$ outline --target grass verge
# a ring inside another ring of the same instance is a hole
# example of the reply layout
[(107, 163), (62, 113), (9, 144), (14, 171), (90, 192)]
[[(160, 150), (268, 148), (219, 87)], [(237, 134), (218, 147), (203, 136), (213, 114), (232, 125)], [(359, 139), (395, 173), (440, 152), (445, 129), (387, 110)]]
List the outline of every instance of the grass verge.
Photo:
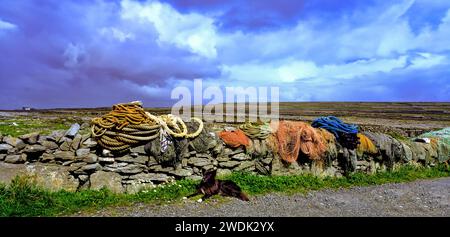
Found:
[[(103, 207), (112, 206), (128, 205), (136, 202), (157, 203), (177, 200), (194, 192), (197, 182), (190, 180), (181, 180), (171, 184), (149, 190), (142, 191), (136, 194), (115, 194), (105, 189), (97, 191), (87, 190), (74, 193), (65, 191), (51, 192), (38, 187), (24, 178), (17, 178), (8, 186), (0, 185), (0, 216), (55, 216), (66, 215), (84, 210), (86, 211), (99, 209)], [(346, 188), (354, 186), (361, 186), (374, 185), (395, 182), (406, 182), (420, 179), (444, 177), (450, 176), (450, 168), (442, 165), (431, 168), (425, 168), (409, 166), (404, 166), (395, 171), (383, 172), (371, 175), (356, 173), (347, 177), (335, 178), (320, 178), (312, 175), (292, 176), (261, 176), (244, 173), (234, 173), (227, 177), (222, 177), (234, 181), (241, 186), (243, 190), (252, 195), (262, 194), (272, 192), (295, 193), (305, 193), (311, 190), (317, 190), (327, 188)]]

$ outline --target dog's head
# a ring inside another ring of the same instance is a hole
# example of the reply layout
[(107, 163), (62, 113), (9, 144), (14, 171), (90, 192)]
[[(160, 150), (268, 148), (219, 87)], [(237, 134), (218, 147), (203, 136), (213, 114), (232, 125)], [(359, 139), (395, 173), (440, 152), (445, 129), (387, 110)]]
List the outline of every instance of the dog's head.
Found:
[(213, 170), (209, 170), (205, 172), (202, 180), (203, 183), (209, 183), (214, 181), (217, 173), (217, 170), (215, 169), (211, 169)]

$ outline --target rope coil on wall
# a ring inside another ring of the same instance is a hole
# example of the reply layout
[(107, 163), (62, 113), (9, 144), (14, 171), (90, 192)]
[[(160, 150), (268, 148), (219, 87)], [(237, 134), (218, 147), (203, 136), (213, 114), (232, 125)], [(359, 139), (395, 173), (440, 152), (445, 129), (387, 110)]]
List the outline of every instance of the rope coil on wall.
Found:
[(259, 139), (263, 140), (267, 138), (272, 132), (272, 130), (269, 124), (267, 123), (255, 123), (247, 122), (239, 127), (249, 138), (254, 139)]
[(203, 128), (203, 123), (201, 119), (195, 118), (190, 119), (200, 124), (196, 132), (189, 133), (186, 125), (181, 118), (170, 114), (166, 115), (156, 116), (144, 111), (141, 102), (124, 103), (113, 105), (111, 112), (103, 116), (92, 119), (91, 124), (91, 131), (92, 135), (102, 147), (117, 152), (122, 152), (133, 146), (148, 142), (156, 138), (160, 138), (160, 129), (162, 129), (171, 136), (178, 138), (193, 138), (199, 135)]

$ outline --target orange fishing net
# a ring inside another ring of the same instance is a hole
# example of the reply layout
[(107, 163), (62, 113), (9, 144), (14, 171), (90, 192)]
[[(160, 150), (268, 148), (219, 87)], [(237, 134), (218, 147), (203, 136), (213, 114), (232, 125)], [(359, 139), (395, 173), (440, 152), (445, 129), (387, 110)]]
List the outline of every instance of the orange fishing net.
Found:
[(321, 138), (319, 133), (317, 133), (315, 129), (308, 124), (303, 122), (289, 121), (280, 121), (278, 124), (278, 128), (275, 135), (275, 141), (278, 145), (278, 153), (282, 159), (286, 161), (291, 163), (296, 161), (298, 157), (300, 151), (305, 155), (306, 155), (312, 160), (318, 160), (322, 158), (325, 151), (326, 151), (326, 147)]
[(364, 155), (363, 154), (363, 153), (374, 154), (378, 153), (377, 149), (373, 142), (367, 137), (364, 135), (360, 133), (358, 133), (357, 136), (358, 137), (360, 142), (357, 147), (357, 154), (360, 156)]
[(219, 137), (229, 146), (235, 148), (242, 146), (248, 147), (250, 145), (250, 141), (248, 137), (246, 136), (242, 130), (238, 129), (237, 130), (231, 131), (222, 131), (219, 133)]

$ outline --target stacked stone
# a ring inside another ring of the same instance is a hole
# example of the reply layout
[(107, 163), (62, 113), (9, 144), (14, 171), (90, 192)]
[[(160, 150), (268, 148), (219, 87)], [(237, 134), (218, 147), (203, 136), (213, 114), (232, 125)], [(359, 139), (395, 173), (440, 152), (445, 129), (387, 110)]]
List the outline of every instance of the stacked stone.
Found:
[[(378, 154), (364, 154), (349, 160), (342, 160), (342, 150), (338, 147), (330, 156), (327, 161), (312, 161), (308, 159), (299, 159), (297, 163), (287, 164), (283, 163), (269, 147), (268, 140), (252, 139), (248, 147), (231, 148), (226, 146), (220, 138), (210, 128), (205, 128), (198, 137), (184, 141), (179, 161), (172, 164), (163, 164), (159, 156), (154, 156), (144, 145), (135, 147), (123, 154), (119, 155), (101, 148), (89, 133), (81, 133), (79, 124), (73, 124), (69, 130), (57, 130), (48, 135), (32, 133), (17, 137), (5, 136), (0, 136), (0, 182), (9, 183), (17, 175), (24, 175), (32, 177), (37, 183), (51, 190), (63, 189), (73, 191), (84, 189), (92, 189), (97, 190), (105, 187), (114, 192), (123, 192), (134, 193), (144, 188), (155, 187), (156, 185), (168, 183), (180, 178), (200, 179), (206, 170), (217, 168), (219, 175), (225, 175), (235, 171), (241, 171), (266, 175), (286, 175), (310, 173), (315, 175), (334, 176), (340, 176), (348, 172), (348, 167), (352, 167), (352, 171), (358, 171), (372, 173), (392, 168), (396, 165), (414, 162), (431, 166), (437, 164), (438, 156), (430, 144), (413, 142), (408, 140), (398, 140), (386, 134), (366, 132), (379, 150)], [(159, 143), (159, 138), (152, 142)]]

